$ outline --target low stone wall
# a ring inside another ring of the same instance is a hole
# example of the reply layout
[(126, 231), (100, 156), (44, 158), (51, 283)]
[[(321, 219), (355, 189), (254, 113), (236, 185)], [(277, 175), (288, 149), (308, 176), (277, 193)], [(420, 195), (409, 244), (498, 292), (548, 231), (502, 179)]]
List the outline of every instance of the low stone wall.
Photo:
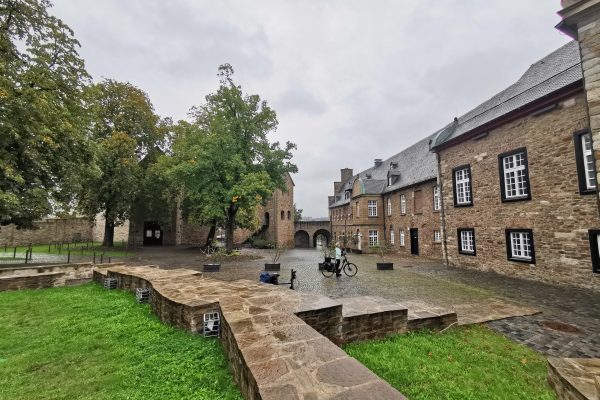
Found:
[[(63, 264), (39, 266), (23, 267), (0, 268), (0, 291), (10, 290), (33, 289), (46, 288), (84, 283), (92, 280), (94, 273), (93, 269), (95, 265), (91, 263), (80, 263), (78, 264)], [(114, 264), (103, 264), (107, 267), (121, 265), (119, 262)]]
[(45, 273), (32, 275), (6, 276), (0, 277), (0, 291), (47, 288), (64, 285), (65, 278), (65, 274), (61, 272), (52, 272), (50, 273)]
[[(402, 395), (302, 320), (295, 313), (303, 313), (317, 325), (325, 323), (329, 318), (336, 322), (337, 315), (335, 301), (318, 295), (297, 293), (285, 288), (243, 280), (231, 282), (202, 278), (198, 272), (189, 270), (163, 270), (146, 267), (114, 267), (107, 270), (107, 276), (116, 278), (120, 288), (132, 291), (137, 287), (151, 287), (150, 301), (153, 309), (163, 322), (197, 333), (201, 327), (203, 314), (216, 309), (221, 312), (221, 339), (229, 360), (234, 377), (245, 398), (251, 400), (307, 399), (329, 399), (334, 400), (371, 398), (394, 399), (405, 399)], [(320, 308), (326, 309), (322, 314), (309, 312)], [(98, 273), (96, 277), (100, 280), (102, 274)]]
[(600, 399), (600, 359), (579, 359), (557, 358), (548, 358), (548, 383), (555, 391), (559, 400), (595, 400)]

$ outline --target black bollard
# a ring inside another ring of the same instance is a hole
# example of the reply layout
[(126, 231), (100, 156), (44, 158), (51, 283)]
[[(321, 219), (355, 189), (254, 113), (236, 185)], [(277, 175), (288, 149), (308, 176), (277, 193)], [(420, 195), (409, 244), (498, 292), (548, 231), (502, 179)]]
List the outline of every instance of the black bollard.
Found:
[(100, 256), (100, 264), (103, 264), (103, 260), (104, 254), (103, 252)]
[(71, 253), (72, 252), (68, 251), (67, 260), (68, 265), (70, 263), (70, 259)]
[(96, 261), (96, 252), (94, 252), (93, 255), (93, 262), (95, 265)]
[(16, 246), (14, 247), (13, 258), (16, 258), (17, 247)]

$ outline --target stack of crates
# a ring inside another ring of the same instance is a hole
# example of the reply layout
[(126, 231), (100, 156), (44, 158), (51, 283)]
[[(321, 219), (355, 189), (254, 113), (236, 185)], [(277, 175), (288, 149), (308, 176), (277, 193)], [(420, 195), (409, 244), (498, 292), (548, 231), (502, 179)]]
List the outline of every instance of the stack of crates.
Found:
[(104, 288), (107, 289), (117, 289), (118, 285), (118, 280), (115, 278), (105, 278), (103, 284)]
[(150, 293), (150, 289), (148, 288), (137, 288), (136, 291), (136, 298), (139, 304), (140, 303), (148, 303), (149, 301)]

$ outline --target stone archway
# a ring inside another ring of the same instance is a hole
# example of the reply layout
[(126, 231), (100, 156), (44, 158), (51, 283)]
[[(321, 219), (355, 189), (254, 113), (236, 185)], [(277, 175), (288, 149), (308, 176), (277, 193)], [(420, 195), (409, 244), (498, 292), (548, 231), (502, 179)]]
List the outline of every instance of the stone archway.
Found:
[(305, 231), (304, 230), (300, 230), (295, 233), (294, 238), (294, 242), (295, 248), (309, 248), (310, 246), (310, 238), (309, 234)]
[(331, 238), (331, 235), (329, 231), (324, 229), (318, 229), (313, 235), (313, 247), (317, 247), (319, 245), (323, 245), (327, 246), (330, 242)]

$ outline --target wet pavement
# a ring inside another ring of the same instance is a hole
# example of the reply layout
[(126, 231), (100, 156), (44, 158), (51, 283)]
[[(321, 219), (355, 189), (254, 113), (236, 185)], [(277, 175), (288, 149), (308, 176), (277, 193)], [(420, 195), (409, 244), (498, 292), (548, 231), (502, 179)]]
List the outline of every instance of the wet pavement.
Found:
[[(376, 295), (412, 307), (425, 305), (441, 307), (456, 311), (461, 324), (491, 321), (486, 323), (489, 327), (518, 342), (525, 344), (546, 355), (565, 357), (600, 357), (600, 294), (589, 290), (557, 286), (480, 271), (445, 267), (438, 262), (419, 259), (392, 259), (395, 269), (391, 271), (376, 271), (377, 258), (370, 255), (349, 254), (348, 259), (360, 268), (356, 277), (325, 278), (318, 270), (318, 263), (324, 258), (319, 251), (310, 249), (295, 249), (287, 252), (281, 257), (281, 281), (289, 280), (290, 269), (297, 270), (299, 283), (296, 289), (305, 292), (315, 292), (334, 298)], [(143, 249), (133, 261), (139, 264), (152, 263), (168, 268), (183, 267), (201, 270), (205, 258), (198, 250), (164, 248), (160, 249)], [(209, 274), (214, 278), (226, 280), (245, 279), (257, 280), (268, 258), (238, 262), (222, 262), (221, 271)], [(245, 249), (244, 254), (269, 257), (264, 251)]]

